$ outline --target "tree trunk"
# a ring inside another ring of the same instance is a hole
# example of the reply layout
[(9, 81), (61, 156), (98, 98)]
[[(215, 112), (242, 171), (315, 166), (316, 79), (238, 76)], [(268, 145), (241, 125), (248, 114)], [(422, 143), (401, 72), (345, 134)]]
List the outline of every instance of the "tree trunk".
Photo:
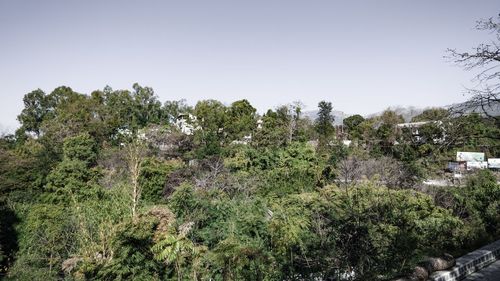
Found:
[(144, 152), (144, 148), (142, 144), (137, 140), (135, 140), (128, 144), (127, 152), (129, 169), (131, 180), (132, 188), (132, 192), (131, 196), (132, 198), (132, 202), (131, 208), (132, 216), (135, 218), (137, 214), (137, 208), (139, 203), (141, 192), (140, 186), (139, 182), (140, 168), (141, 163)]

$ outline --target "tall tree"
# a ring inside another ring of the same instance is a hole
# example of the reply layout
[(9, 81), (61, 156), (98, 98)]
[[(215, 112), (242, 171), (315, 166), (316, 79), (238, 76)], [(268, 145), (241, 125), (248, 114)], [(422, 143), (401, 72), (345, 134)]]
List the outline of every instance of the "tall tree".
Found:
[(47, 115), (49, 111), (49, 106), (47, 96), (42, 90), (38, 89), (25, 95), (23, 99), (24, 107), (21, 113), (17, 118), (21, 124), (20, 133), (30, 132), (36, 134), (37, 137), (40, 136), (40, 130), (41, 124)]
[(147, 151), (147, 145), (143, 139), (133, 136), (125, 145), (126, 159), (130, 177), (131, 191), (131, 212), (134, 219), (137, 217), (137, 209), (139, 205), (142, 191), (142, 187), (139, 179), (141, 172), (141, 165), (146, 157)]
[(256, 121), (256, 109), (245, 99), (233, 102), (229, 108), (227, 113), (228, 117), (226, 121), (225, 128), (229, 140), (236, 140), (240, 139), (246, 135), (250, 135), (257, 125)]
[(274, 111), (270, 109), (263, 115), (261, 121), (261, 125), (256, 131), (254, 141), (257, 146), (272, 146), (276, 147), (285, 146), (290, 143), (293, 131), (292, 123), (294, 118), (293, 113), (290, 109), (290, 106), (285, 105), (279, 107)]
[(152, 88), (148, 87), (143, 87), (136, 83), (133, 86), (134, 91), (133, 93), (135, 118), (134, 120), (137, 125), (141, 128), (146, 126), (149, 124), (156, 124), (160, 122), (161, 112), (161, 102), (157, 98)]
[(316, 130), (319, 135), (319, 141), (321, 146), (327, 145), (335, 131), (333, 126), (334, 118), (332, 114), (333, 107), (331, 102), (321, 101), (318, 105), (319, 110), (318, 115), (315, 126)]
[(49, 115), (42, 124), (41, 128), (47, 142), (57, 146), (61, 144), (66, 137), (71, 137), (85, 132), (90, 133), (93, 123), (94, 117), (92, 108), (94, 108), (88, 96), (86, 95), (75, 92), (70, 88), (65, 86), (62, 86), (55, 89), (47, 96), (49, 108)]
[(214, 155), (220, 153), (221, 146), (224, 142), (224, 137), (225, 133), (224, 126), (226, 124), (227, 116), (227, 108), (221, 102), (214, 100), (204, 100), (198, 102), (195, 107), (194, 112), (197, 119), (197, 125), (201, 126), (201, 130), (196, 130), (194, 134), (195, 142), (199, 147), (197, 154), (201, 158), (207, 155)]
[(69, 137), (64, 140), (63, 149), (63, 159), (50, 173), (47, 178), (46, 190), (48, 191), (47, 198), (51, 201), (58, 203), (63, 202), (65, 203), (91, 199), (95, 194), (95, 189), (99, 174), (93, 167), (96, 156), (96, 149), (94, 139), (89, 135), (84, 133), (73, 137)]
[(360, 138), (362, 133), (359, 127), (360, 124), (365, 120), (361, 115), (357, 114), (344, 119), (343, 121), (343, 125), (347, 128), (347, 131), (350, 137), (353, 138), (359, 139)]
[(392, 152), (391, 148), (393, 144), (397, 141), (400, 136), (400, 131), (396, 125), (404, 122), (404, 118), (400, 115), (394, 111), (389, 109), (384, 111), (380, 117), (378, 117), (378, 127), (376, 131), (376, 136), (380, 146), (385, 152)]

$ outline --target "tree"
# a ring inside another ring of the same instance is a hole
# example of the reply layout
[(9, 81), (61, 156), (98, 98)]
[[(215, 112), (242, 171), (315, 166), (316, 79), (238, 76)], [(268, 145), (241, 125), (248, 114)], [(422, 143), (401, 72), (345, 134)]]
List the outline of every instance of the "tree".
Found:
[(500, 14), (495, 21), (493, 18), (486, 20), (479, 20), (475, 29), (483, 31), (488, 31), (495, 36), (491, 42), (477, 45), (471, 52), (461, 52), (454, 49), (448, 49), (448, 57), (456, 64), (461, 66), (466, 70), (479, 70), (479, 74), (475, 76), (473, 81), (477, 82), (478, 86), (468, 90), (472, 96), (465, 104), (454, 108), (455, 111), (463, 112), (478, 111), (484, 113), (485, 115), (498, 121), (500, 120), (498, 113), (500, 106), (500, 71), (497, 70), (500, 66)]
[[(99, 257), (94, 257), (85, 262), (85, 264), (78, 269), (84, 275), (74, 279), (85, 280), (93, 279), (100, 280), (165, 280), (165, 270), (161, 263), (156, 261), (151, 250), (156, 234), (162, 231), (160, 228), (169, 222), (162, 222), (166, 218), (161, 218), (152, 212), (133, 218), (126, 217), (118, 224), (116, 232), (111, 238), (112, 250), (112, 258), (107, 259), (103, 259)], [(159, 211), (163, 214), (166, 213)]]
[(389, 110), (385, 110), (382, 115), (378, 119), (379, 125), (376, 131), (376, 135), (378, 139), (380, 145), (383, 151), (388, 152), (392, 151), (392, 147), (400, 136), (400, 130), (398, 130), (397, 124), (405, 122), (402, 116), (397, 114), (395, 111)]
[(97, 158), (97, 149), (96, 144), (93, 138), (88, 134), (84, 133), (77, 136), (66, 139), (63, 145), (64, 157), (71, 160), (76, 160), (84, 162), (88, 166), (94, 164)]
[(195, 107), (194, 112), (199, 124), (204, 131), (212, 131), (218, 134), (222, 135), (223, 128), (225, 123), (227, 119), (227, 109), (225, 105), (220, 102), (215, 100), (204, 100), (198, 102)]
[(182, 167), (181, 161), (175, 160), (166, 161), (162, 161), (158, 158), (149, 157), (143, 160), (140, 166), (140, 173), (139, 177), (138, 182), (141, 187), (141, 197), (144, 202), (157, 204), (163, 202), (164, 192), (165, 187), (167, 178), (172, 171), (181, 167)]
[(137, 217), (137, 210), (141, 196), (142, 189), (139, 181), (141, 172), (141, 165), (144, 160), (146, 156), (147, 150), (147, 146), (145, 142), (141, 139), (136, 136), (134, 136), (129, 142), (125, 144), (125, 149), (126, 159), (128, 167), (131, 187), (131, 212), (134, 219)]
[(443, 108), (430, 108), (432, 109), (427, 109), (425, 110), (420, 114), (412, 118), (412, 122), (431, 121), (443, 121), (444, 119), (449, 117), (449, 111)]
[(315, 126), (316, 130), (319, 135), (320, 146), (324, 146), (327, 145), (334, 132), (334, 128), (332, 122), (333, 124), (334, 118), (332, 112), (333, 107), (331, 102), (321, 101), (318, 105), (319, 110), (318, 115)]
[(247, 135), (251, 135), (257, 124), (256, 113), (256, 109), (245, 99), (233, 102), (228, 109), (227, 115), (228, 115), (225, 126), (225, 130), (228, 136), (229, 140), (238, 140)]
[(19, 218), (15, 212), (4, 203), (5, 199), (0, 199), (0, 217), (2, 218), (0, 221), (0, 275), (5, 274), (13, 261), (14, 261), (15, 255), (19, 247), (18, 242), (18, 232), (16, 229), (16, 227), (19, 222)]
[(72, 210), (59, 205), (47, 204), (32, 204), (28, 211), (20, 228), (21, 240), (16, 262), (8, 273), (17, 280), (52, 280), (57, 279), (61, 262), (76, 250), (76, 244), (74, 241), (78, 234), (73, 217)]
[(196, 130), (194, 134), (195, 142), (198, 144), (199, 148), (197, 152), (199, 158), (202, 158), (207, 155), (216, 155), (220, 153), (221, 147), (224, 142), (224, 126), (227, 120), (227, 109), (221, 102), (214, 100), (204, 100), (197, 103), (194, 110), (195, 115), (197, 119), (197, 124), (202, 127), (200, 130)]
[(157, 98), (152, 88), (148, 87), (142, 87), (137, 83), (133, 84), (134, 93), (133, 91), (134, 113), (134, 122), (139, 128), (143, 128), (149, 124), (158, 124), (161, 120), (161, 102)]
[(361, 115), (357, 114), (344, 119), (343, 122), (344, 126), (346, 126), (348, 130), (352, 130), (355, 128), (365, 120)]
[(361, 115), (357, 114), (344, 119), (343, 122), (344, 125), (347, 129), (348, 134), (353, 138), (357, 138), (357, 139), (361, 138), (361, 136), (362, 132), (360, 130), (358, 126), (365, 120)]
[(292, 143), (292, 141), (297, 140), (305, 133), (302, 126), (304, 125), (301, 119), (302, 109), (304, 106), (300, 101), (296, 101), (291, 104), (286, 105), (286, 108), (288, 108), (288, 115), (290, 116), (288, 124), (288, 144)]
[[(151, 248), (156, 257), (154, 258), (167, 264), (167, 265), (174, 264), (177, 277), (179, 281), (183, 279), (182, 266), (186, 258), (198, 259), (201, 253), (204, 249), (204, 247), (196, 246), (187, 236), (193, 226), (193, 222), (187, 222), (179, 227), (178, 233), (167, 233)], [(193, 269), (193, 275), (191, 280), (198, 280), (196, 269)], [(195, 260), (193, 263), (197, 263)]]
[(88, 96), (75, 92), (70, 87), (62, 86), (53, 90), (47, 97), (47, 101), (49, 109), (49, 116), (45, 118), (42, 124), (41, 129), (43, 133), (43, 141), (59, 150), (64, 138), (75, 136), (82, 133), (91, 133), (95, 118), (93, 107), (94, 106)]
[(270, 146), (281, 147), (289, 144), (296, 139), (301, 138), (300, 134), (305, 134), (303, 126), (305, 125), (300, 117), (301, 111), (301, 106), (299, 102), (294, 102), (296, 103), (280, 106), (274, 111), (270, 109), (263, 115), (261, 127), (256, 130), (255, 137), (255, 143), (259, 146)]
[(496, 240), (500, 234), (500, 212), (498, 211), (500, 207), (500, 187), (494, 175), (489, 170), (481, 170), (467, 179), (465, 186), (449, 187), (438, 189), (434, 195), (436, 203), (444, 208), (452, 210), (454, 215), (466, 222), (460, 234), (462, 238), (470, 248), (476, 248), (486, 241)]
[(25, 132), (33, 132), (38, 138), (40, 135), (40, 128), (42, 123), (48, 114), (49, 112), (48, 98), (42, 90), (38, 89), (25, 95), (23, 99), (24, 105), (25, 107), (17, 118), (21, 125), (20, 131)]
[(162, 116), (166, 118), (168, 122), (172, 123), (178, 118), (179, 114), (192, 112), (192, 108), (186, 104), (186, 100), (182, 99), (181, 100), (175, 101), (166, 101), (163, 106), (162, 111), (163, 111)]
[(132, 97), (129, 91), (125, 90), (121, 90), (113, 91), (110, 87), (106, 87), (103, 92), (104, 92), (104, 105), (102, 115), (104, 122), (106, 122), (106, 126), (109, 127), (112, 133), (116, 133), (116, 129), (123, 128), (133, 129), (135, 126), (134, 109), (134, 102)]
[(47, 177), (47, 183), (46, 190), (48, 191), (47, 198), (55, 202), (77, 202), (81, 200), (86, 200), (91, 199), (98, 189), (94, 188), (99, 177), (99, 173), (96, 169), (92, 169), (96, 157), (95, 144), (92, 138), (87, 134), (81, 134), (77, 136), (66, 138), (63, 145), (63, 159), (50, 173)]

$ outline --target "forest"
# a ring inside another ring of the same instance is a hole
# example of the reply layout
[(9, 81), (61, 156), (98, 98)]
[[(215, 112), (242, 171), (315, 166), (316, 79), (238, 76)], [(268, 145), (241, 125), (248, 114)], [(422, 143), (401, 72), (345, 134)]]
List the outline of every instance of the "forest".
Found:
[[(484, 87), (470, 90), (469, 100), (457, 107), (429, 108), (407, 120), (390, 108), (374, 116), (351, 115), (335, 126), (333, 112), (335, 101), (320, 101), (314, 118), (308, 117), (300, 101), (282, 105), (260, 114), (246, 98), (228, 104), (212, 99), (190, 105), (183, 100), (161, 101), (152, 88), (135, 84), (129, 89), (114, 89), (108, 86), (90, 93), (80, 93), (67, 86), (60, 86), (48, 92), (37, 88), (23, 97), (24, 107), (17, 117), (20, 126), (14, 133), (0, 136), (0, 279), (9, 280), (374, 280), (387, 280), (408, 274), (425, 258), (447, 254), (457, 257), (500, 238), (500, 190), (498, 170), (480, 169), (464, 172), (463, 178), (444, 186), (424, 184), (427, 179), (448, 179), (453, 176), (446, 168), (459, 152), (482, 152), (488, 158), (500, 158), (500, 126), (498, 114), (483, 109), (488, 106), (499, 106), (500, 73), (493, 66), (500, 61), (498, 45), (477, 46), (474, 53), (448, 50), (449, 57), (466, 69), (487, 69), (476, 76)], [(492, 31), (500, 41), (500, 25), (491, 19), (478, 24), (478, 29)], [(418, 124), (418, 134), (409, 124)]]
[(493, 172), (484, 170), (469, 174), (461, 184), (444, 187), (423, 186), (422, 179), (445, 176), (446, 163), (459, 151), (483, 151), (489, 158), (500, 154), (498, 121), (479, 114), (456, 115), (443, 108), (431, 108), (414, 117), (412, 121), (429, 121), (420, 128), (420, 137), (397, 125), (405, 121), (396, 112), (388, 110), (370, 119), (355, 114), (345, 119), (341, 127), (332, 125), (332, 102), (319, 102), (317, 118), (312, 120), (304, 116), (300, 103), (284, 105), (260, 115), (246, 99), (227, 105), (215, 100), (201, 100), (193, 108), (182, 101), (160, 102), (152, 89), (135, 84), (132, 90), (114, 90), (109, 87), (84, 95), (66, 87), (58, 87), (48, 94), (39, 89), (24, 95), (24, 108), (18, 117), (21, 125), (14, 135), (3, 135), (0, 145), (1, 239), (0, 256), (2, 274), (6, 280), (356, 280), (384, 280), (407, 272), (425, 257), (447, 253), (457, 256), (500, 237), (500, 188)]

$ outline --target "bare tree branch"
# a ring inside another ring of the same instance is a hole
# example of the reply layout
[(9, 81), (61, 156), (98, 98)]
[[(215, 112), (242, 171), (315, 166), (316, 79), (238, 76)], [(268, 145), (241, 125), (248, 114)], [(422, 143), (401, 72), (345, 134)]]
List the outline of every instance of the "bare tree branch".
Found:
[(447, 49), (448, 54), (447, 58), (452, 62), (462, 67), (467, 71), (476, 70), (480, 70), (472, 80), (478, 82), (478, 87), (473, 89), (467, 89), (471, 97), (468, 101), (458, 106), (451, 109), (454, 114), (466, 114), (472, 112), (478, 112), (482, 113), (487, 117), (499, 121), (500, 101), (500, 71), (497, 70), (500, 68), (500, 14), (496, 20), (492, 19), (477, 21), (476, 30), (488, 31), (496, 36), (494, 40), (488, 44), (481, 44), (474, 48), (469, 52), (460, 52), (453, 49)]

